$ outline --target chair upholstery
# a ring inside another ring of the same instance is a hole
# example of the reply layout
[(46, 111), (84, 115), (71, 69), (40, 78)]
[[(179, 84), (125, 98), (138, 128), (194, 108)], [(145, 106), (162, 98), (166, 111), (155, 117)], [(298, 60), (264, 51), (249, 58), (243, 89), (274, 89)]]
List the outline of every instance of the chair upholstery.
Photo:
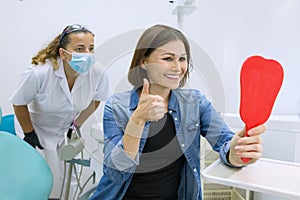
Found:
[(14, 135), (16, 135), (14, 124), (14, 114), (10, 114), (2, 116), (2, 122), (0, 124), (0, 131), (8, 132)]
[(53, 186), (53, 176), (51, 171), (46, 161), (34, 148), (24, 141), (17, 137), (7, 132), (0, 131), (0, 178), (0, 199), (11, 200), (27, 199), (30, 200), (48, 200), (50, 194)]

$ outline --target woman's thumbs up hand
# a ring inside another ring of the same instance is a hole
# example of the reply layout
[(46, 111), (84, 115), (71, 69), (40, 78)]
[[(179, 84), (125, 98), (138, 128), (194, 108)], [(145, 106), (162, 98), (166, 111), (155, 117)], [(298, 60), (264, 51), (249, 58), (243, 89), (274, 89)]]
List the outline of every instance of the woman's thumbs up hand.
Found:
[(139, 101), (138, 106), (134, 113), (134, 119), (135, 123), (140, 124), (139, 122), (145, 123), (147, 121), (156, 121), (162, 118), (163, 118), (164, 114), (165, 107), (164, 100), (161, 96), (157, 95), (153, 95), (149, 94), (149, 87), (150, 87), (149, 83), (147, 79), (144, 79), (143, 86)]

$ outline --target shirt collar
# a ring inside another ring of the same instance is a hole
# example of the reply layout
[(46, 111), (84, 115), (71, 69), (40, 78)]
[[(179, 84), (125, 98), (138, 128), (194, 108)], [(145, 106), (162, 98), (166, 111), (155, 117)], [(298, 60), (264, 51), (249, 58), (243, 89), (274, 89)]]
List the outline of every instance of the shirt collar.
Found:
[(132, 110), (136, 109), (137, 106), (139, 101), (139, 93), (138, 95), (139, 88), (133, 88), (131, 92), (130, 102), (129, 107), (130, 110)]
[(55, 72), (56, 75), (60, 77), (65, 77), (65, 74), (62, 60), (59, 56), (59, 58), (57, 60), (59, 67)]
[(177, 89), (175, 90), (171, 90), (170, 98), (168, 106), (168, 110), (172, 110), (172, 111), (176, 112), (178, 107), (178, 101), (176, 96), (177, 90)]

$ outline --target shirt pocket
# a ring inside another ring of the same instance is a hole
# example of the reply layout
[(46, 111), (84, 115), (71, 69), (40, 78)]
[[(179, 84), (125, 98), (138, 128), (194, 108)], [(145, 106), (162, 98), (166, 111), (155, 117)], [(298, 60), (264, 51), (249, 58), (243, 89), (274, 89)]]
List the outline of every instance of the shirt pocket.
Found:
[(43, 93), (37, 93), (36, 96), (35, 100), (32, 103), (32, 107), (34, 111), (41, 112), (50, 113), (68, 112), (72, 111), (72, 108), (70, 103), (67, 97), (65, 96), (60, 96)]
[(94, 95), (94, 91), (91, 87), (90, 89), (84, 90), (80, 90), (76, 91), (72, 94), (73, 96), (73, 102), (74, 110), (79, 112), (87, 108), (90, 103), (93, 99)]
[(199, 123), (197, 119), (188, 119), (186, 123), (185, 129), (187, 130), (187, 133), (185, 134), (186, 140), (190, 145), (192, 143), (196, 148), (200, 148), (200, 138), (199, 127)]
[(44, 93), (37, 93), (35, 98), (32, 102), (31, 106), (34, 111), (43, 112), (49, 112), (50, 105), (50, 101), (49, 97), (50, 98), (48, 94)]

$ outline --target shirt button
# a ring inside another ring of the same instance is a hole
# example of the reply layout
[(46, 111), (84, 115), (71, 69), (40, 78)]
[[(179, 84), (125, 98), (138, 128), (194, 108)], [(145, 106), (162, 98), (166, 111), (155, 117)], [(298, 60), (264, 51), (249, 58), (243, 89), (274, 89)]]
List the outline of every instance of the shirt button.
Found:
[(182, 147), (185, 147), (185, 144), (181, 144)]
[(172, 112), (172, 110), (169, 110), (170, 115)]
[(195, 172), (197, 172), (197, 169), (195, 168), (192, 170)]
[(198, 124), (194, 125), (197, 127), (200, 125)]
[(177, 121), (177, 117), (175, 117), (174, 120)]

